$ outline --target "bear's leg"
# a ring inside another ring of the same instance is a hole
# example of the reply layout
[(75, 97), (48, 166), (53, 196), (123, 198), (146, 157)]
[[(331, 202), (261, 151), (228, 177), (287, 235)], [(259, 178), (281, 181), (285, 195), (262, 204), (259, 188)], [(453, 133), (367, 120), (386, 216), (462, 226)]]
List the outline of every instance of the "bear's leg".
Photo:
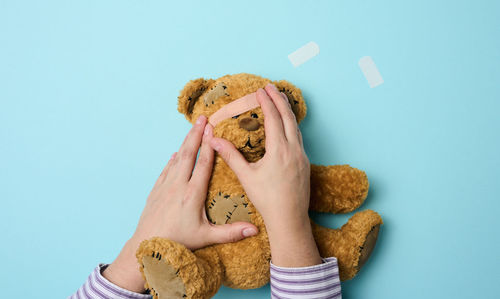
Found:
[(250, 289), (259, 288), (270, 282), (270, 263), (271, 258), (270, 251), (270, 246), (264, 226), (258, 226), (260, 231), (258, 235), (251, 237), (232, 243), (219, 244), (215, 246), (219, 253), (224, 270), (223, 279), (223, 283), (226, 287), (241, 289)]
[(375, 246), (378, 235), (380, 225), (383, 223), (381, 217), (375, 212), (371, 210), (365, 210), (354, 215), (339, 229), (331, 229), (320, 226), (312, 222), (313, 234), (322, 257), (336, 257), (339, 265), (340, 278), (342, 281), (352, 279), (359, 271), (368, 259)]
[(138, 260), (141, 266), (141, 271), (146, 282), (145, 288), (149, 290), (154, 299), (177, 298), (211, 298), (220, 288), (223, 270), (216, 251), (210, 247), (204, 248), (193, 252), (182, 245), (173, 241), (162, 238), (153, 238), (142, 242), (136, 254)]
[(319, 212), (342, 213), (350, 212), (358, 208), (364, 201), (368, 194), (369, 183), (366, 174), (362, 171), (347, 165), (335, 165), (329, 166), (311, 165), (311, 174), (310, 178), (311, 184), (310, 210)]

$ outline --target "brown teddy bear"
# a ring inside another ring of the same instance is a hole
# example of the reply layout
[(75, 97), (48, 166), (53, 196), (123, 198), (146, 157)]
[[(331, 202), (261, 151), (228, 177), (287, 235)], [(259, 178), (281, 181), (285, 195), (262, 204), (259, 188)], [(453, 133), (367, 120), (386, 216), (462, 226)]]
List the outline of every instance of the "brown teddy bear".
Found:
[[(261, 287), (268, 283), (270, 278), (270, 247), (263, 219), (245, 193), (236, 176), (220, 156), (216, 155), (211, 179), (205, 204), (208, 219), (215, 224), (221, 224), (242, 221), (251, 222), (259, 228), (259, 234), (237, 242), (213, 245), (192, 252), (180, 244), (168, 239), (158, 237), (143, 241), (136, 254), (147, 288), (155, 298), (208, 298), (213, 296), (223, 284), (231, 288), (248, 289)], [(286, 81), (272, 81), (255, 75), (242, 73), (234, 75), (227, 75), (217, 79), (198, 79), (188, 82), (178, 97), (178, 109), (192, 124), (200, 115), (211, 116), (222, 107), (271, 83), (287, 95), (298, 123), (306, 116), (306, 106), (300, 90)], [(382, 219), (376, 212), (369, 210), (355, 213), (341, 229), (330, 229), (311, 222), (313, 234), (322, 257), (336, 257), (339, 263), (340, 279), (345, 280), (353, 278), (367, 260), (375, 245)], [(330, 166), (311, 165), (311, 187), (310, 210), (319, 212), (342, 213), (351, 212), (360, 206), (367, 196), (369, 184), (365, 173), (348, 165)], [(224, 138), (232, 142), (249, 162), (254, 162), (262, 158), (265, 152), (265, 135), (263, 123), (263, 114), (259, 106), (250, 110), (221, 120), (214, 126), (214, 136)]]

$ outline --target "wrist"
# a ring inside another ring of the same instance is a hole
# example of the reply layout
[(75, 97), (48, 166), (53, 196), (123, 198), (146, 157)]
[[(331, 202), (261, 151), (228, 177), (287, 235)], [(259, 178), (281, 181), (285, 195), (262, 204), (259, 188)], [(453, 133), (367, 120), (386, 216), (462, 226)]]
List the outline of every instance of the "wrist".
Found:
[(138, 293), (144, 293), (144, 284), (145, 282), (140, 272), (139, 265), (136, 260), (135, 253), (139, 244), (134, 238), (127, 241), (119, 255), (102, 273), (103, 277), (112, 283), (122, 288)]
[(292, 221), (288, 221), (276, 219), (273, 222), (266, 226), (267, 233), (269, 237), (270, 243), (282, 243), (297, 242), (306, 239), (310, 239), (312, 235), (312, 231), (309, 219), (305, 220), (301, 219), (295, 219)]
[(270, 225), (266, 225), (268, 235), (271, 249), (272, 261), (274, 265), (285, 267), (302, 267), (314, 265), (321, 263), (321, 258), (314, 238), (312, 232), (310, 221), (308, 217), (298, 217), (291, 220), (284, 220), (280, 221), (275, 219)]
[(306, 233), (311, 231), (310, 219), (307, 211), (303, 212), (296, 211), (290, 212), (281, 211), (267, 217), (263, 216), (265, 225), (268, 232), (268, 234), (274, 234), (277, 236), (285, 236), (292, 231), (299, 233)]

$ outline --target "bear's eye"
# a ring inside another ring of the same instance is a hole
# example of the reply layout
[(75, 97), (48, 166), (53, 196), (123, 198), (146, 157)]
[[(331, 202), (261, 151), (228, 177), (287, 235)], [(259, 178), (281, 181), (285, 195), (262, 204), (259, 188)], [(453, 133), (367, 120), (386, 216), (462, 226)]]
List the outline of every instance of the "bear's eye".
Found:
[(240, 115), (237, 115), (232, 117), (233, 119), (237, 119)]
[(251, 116), (253, 118), (258, 118), (258, 115), (254, 113), (252, 113)]

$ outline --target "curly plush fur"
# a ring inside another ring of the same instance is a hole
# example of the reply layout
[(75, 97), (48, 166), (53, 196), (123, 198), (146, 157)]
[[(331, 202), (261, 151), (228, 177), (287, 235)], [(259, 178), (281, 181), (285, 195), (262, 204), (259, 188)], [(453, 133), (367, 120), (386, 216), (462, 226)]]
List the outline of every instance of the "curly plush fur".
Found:
[[(236, 242), (209, 246), (192, 252), (180, 244), (164, 238), (155, 238), (143, 241), (137, 252), (137, 258), (146, 281), (146, 288), (150, 289), (154, 298), (208, 298), (214, 295), (222, 284), (232, 288), (247, 289), (261, 287), (269, 282), (270, 247), (263, 219), (246, 195), (236, 176), (220, 156), (216, 155), (206, 201), (207, 216), (214, 223), (218, 224), (244, 220), (251, 222), (259, 228), (258, 235)], [(215, 80), (196, 79), (188, 82), (180, 94), (178, 102), (178, 109), (191, 123), (201, 115), (209, 116), (223, 106), (270, 83), (275, 84), (279, 90), (286, 94), (299, 123), (306, 115), (306, 106), (300, 90), (286, 81), (272, 81), (255, 75), (243, 74), (227, 75)], [(367, 260), (375, 245), (382, 219), (376, 212), (369, 210), (355, 213), (341, 229), (330, 229), (311, 223), (314, 236), (322, 257), (336, 256), (339, 262), (341, 281), (353, 278)], [(318, 212), (345, 213), (357, 209), (364, 201), (368, 193), (369, 184), (364, 172), (346, 165), (336, 166), (311, 165), (311, 188), (310, 209)], [(214, 129), (214, 135), (231, 141), (250, 163), (259, 160), (265, 154), (265, 138), (262, 109), (258, 107), (241, 115), (221, 121)], [(252, 128), (248, 129), (248, 123), (252, 123)]]

